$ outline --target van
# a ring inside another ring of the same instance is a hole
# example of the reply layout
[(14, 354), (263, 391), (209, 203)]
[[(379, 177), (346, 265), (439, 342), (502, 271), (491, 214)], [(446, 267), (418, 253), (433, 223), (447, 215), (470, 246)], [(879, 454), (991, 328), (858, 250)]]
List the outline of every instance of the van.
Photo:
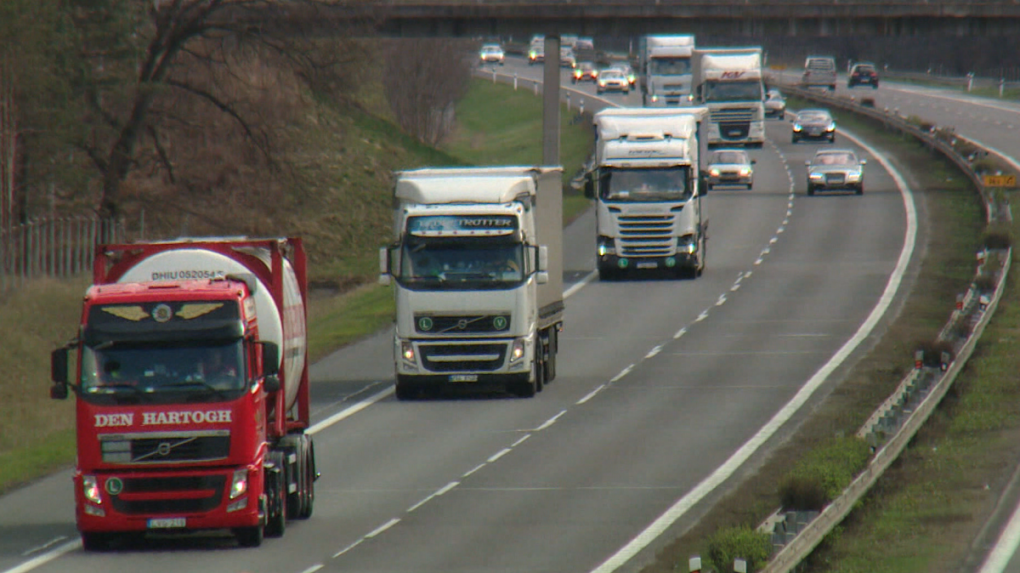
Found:
[(837, 74), (835, 58), (827, 56), (808, 56), (805, 62), (801, 85), (806, 88), (819, 87), (827, 88), (831, 91), (835, 91), (837, 78)]

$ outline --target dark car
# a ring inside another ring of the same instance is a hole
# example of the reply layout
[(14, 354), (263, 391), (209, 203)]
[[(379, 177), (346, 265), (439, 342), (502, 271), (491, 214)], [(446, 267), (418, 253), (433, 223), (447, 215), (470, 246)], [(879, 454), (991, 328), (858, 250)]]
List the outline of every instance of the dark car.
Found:
[(573, 70), (572, 77), (572, 83), (576, 83), (582, 81), (596, 81), (598, 77), (599, 73), (594, 63), (590, 62), (579, 62)]
[(828, 110), (822, 109), (806, 109), (798, 112), (792, 122), (792, 143), (797, 143), (802, 140), (821, 140), (833, 143), (835, 139), (836, 123)]
[(864, 186), (864, 172), (863, 167), (866, 163), (866, 159), (860, 158), (850, 149), (826, 149), (817, 152), (811, 160), (806, 161), (807, 171), (807, 195), (813, 195), (820, 190), (849, 190), (858, 195), (863, 194)]
[(865, 86), (870, 85), (873, 89), (877, 89), (879, 85), (879, 79), (877, 71), (874, 65), (870, 63), (859, 63), (852, 66), (848, 79), (848, 88), (853, 88), (856, 86)]

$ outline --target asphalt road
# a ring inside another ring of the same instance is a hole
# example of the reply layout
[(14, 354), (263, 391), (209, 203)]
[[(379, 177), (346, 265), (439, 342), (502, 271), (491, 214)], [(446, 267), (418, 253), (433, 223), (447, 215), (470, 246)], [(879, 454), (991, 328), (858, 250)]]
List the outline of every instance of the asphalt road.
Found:
[[(906, 262), (915, 227), (908, 227), (913, 207), (871, 151), (865, 195), (804, 196), (804, 160), (824, 143), (789, 144), (789, 123), (776, 120), (768, 123), (769, 144), (752, 154), (757, 160), (754, 191), (715, 189), (705, 201), (710, 225), (707, 270), (698, 280), (647, 279), (608, 283), (593, 281), (594, 224), (591, 212), (566, 230), (567, 309), (556, 380), (533, 400), (473, 392), (469, 386), (434, 400), (399, 402), (393, 397), (390, 332), (340, 350), (313, 367), (313, 402), (319, 470), (315, 515), (308, 521), (291, 523), (284, 538), (267, 540), (260, 549), (237, 549), (228, 536), (163, 539), (105, 554), (85, 554), (76, 543), (69, 473), (63, 473), (0, 498), (0, 571), (7, 573), (181, 571), (274, 573), (437, 571), (574, 572), (638, 568), (670, 534), (688, 527), (723, 488), (768, 451), (812, 403), (829, 390), (855, 356), (853, 345), (883, 330), (882, 305), (897, 304), (894, 289)], [(631, 96), (608, 95), (607, 101), (634, 103)], [(839, 145), (853, 146), (841, 133)]]

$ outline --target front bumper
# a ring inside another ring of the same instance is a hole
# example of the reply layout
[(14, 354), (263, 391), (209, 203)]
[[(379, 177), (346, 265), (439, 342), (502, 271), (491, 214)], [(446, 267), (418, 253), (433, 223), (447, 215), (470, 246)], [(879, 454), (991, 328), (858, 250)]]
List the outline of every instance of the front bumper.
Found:
[(659, 257), (623, 257), (607, 254), (597, 256), (599, 266), (606, 269), (631, 270), (671, 270), (679, 268), (697, 268), (698, 261), (696, 253), (677, 253), (671, 256)]

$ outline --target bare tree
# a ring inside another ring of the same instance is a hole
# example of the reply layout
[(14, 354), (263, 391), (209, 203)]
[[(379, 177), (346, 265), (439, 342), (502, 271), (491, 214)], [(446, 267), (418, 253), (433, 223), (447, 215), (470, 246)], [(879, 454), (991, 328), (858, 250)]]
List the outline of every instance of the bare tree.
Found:
[(13, 224), (14, 202), (14, 189), (17, 182), (15, 178), (17, 148), (16, 144), (18, 129), (15, 108), (13, 78), (9, 57), (5, 54), (0, 54), (0, 234), (9, 230)]
[(469, 45), (462, 41), (442, 39), (409, 39), (393, 41), (386, 50), (383, 81), (389, 103), (398, 123), (406, 132), (427, 144), (434, 145), (452, 129), (452, 113), (454, 105), (466, 92), (470, 78), (471, 63)]

